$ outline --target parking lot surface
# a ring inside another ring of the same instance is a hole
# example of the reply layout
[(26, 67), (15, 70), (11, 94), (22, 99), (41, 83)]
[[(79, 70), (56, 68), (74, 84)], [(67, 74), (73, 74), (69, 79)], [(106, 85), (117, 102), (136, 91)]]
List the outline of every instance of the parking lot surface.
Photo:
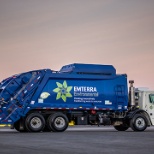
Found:
[(30, 133), (21, 133), (11, 129), (7, 128), (0, 128), (0, 154), (109, 154), (113, 153), (120, 154), (152, 154), (154, 150), (154, 127), (150, 127), (143, 132), (134, 132), (130, 129), (124, 132), (120, 132), (116, 131), (113, 127), (106, 127), (100, 126), (102, 127), (92, 126), (72, 126), (67, 129), (67, 131), (59, 133), (52, 132)]

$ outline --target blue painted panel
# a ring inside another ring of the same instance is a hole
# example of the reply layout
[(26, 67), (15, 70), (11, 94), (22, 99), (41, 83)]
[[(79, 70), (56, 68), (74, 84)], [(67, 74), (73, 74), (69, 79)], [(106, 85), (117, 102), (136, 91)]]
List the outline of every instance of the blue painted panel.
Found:
[[(104, 80), (80, 79), (68, 79), (64, 78), (60, 79), (54, 79), (50, 78), (36, 100), (34, 101), (38, 102), (39, 106), (63, 107), (78, 108), (81, 106), (83, 107), (90, 108), (96, 107), (99, 108), (109, 108), (115, 110), (125, 110), (128, 103), (127, 84), (127, 80), (125, 76), (117, 76), (117, 77), (111, 80)], [(123, 87), (118, 92), (117, 87)]]

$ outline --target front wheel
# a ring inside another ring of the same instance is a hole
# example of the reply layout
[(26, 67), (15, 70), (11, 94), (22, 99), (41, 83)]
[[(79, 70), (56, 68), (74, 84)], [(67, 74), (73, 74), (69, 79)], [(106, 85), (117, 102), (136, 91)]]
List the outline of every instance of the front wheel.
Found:
[(119, 126), (114, 126), (115, 129), (119, 131), (125, 131), (130, 127), (122, 125), (117, 125)]
[(146, 117), (145, 116), (140, 114), (136, 114), (131, 120), (130, 123), (130, 128), (131, 126), (132, 130), (137, 131), (144, 131), (147, 127)]
[(48, 127), (51, 131), (58, 132), (62, 132), (66, 130), (68, 126), (68, 119), (66, 115), (62, 113), (58, 112), (59, 113), (55, 113), (49, 116), (47, 121)]

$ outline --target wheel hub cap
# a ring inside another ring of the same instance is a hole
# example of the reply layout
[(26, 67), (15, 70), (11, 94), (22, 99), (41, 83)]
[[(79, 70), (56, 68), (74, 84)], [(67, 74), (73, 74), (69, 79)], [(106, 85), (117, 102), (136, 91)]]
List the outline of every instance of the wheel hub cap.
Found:
[(65, 125), (65, 121), (62, 117), (58, 117), (56, 118), (54, 123), (57, 128), (63, 128)]
[(145, 125), (145, 120), (142, 118), (137, 118), (136, 121), (136, 126), (139, 128), (143, 128)]
[(36, 117), (32, 118), (30, 123), (33, 128), (39, 128), (40, 127), (42, 122), (41, 122), (40, 118)]

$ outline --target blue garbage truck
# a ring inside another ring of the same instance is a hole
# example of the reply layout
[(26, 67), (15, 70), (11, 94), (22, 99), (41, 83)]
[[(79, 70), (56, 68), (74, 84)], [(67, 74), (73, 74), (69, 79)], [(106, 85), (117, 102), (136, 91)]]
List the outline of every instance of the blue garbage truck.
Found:
[(152, 125), (148, 113), (144, 110), (139, 108), (135, 103), (135, 94), (133, 85), (133, 81), (130, 81), (130, 87), (128, 88), (127, 74), (117, 74), (115, 68), (111, 65), (83, 64), (75, 63), (74, 64), (64, 65), (58, 72), (50, 69), (44, 69), (36, 70), (14, 75), (4, 80), (0, 83), (0, 124), (11, 124), (18, 132), (51, 132), (49, 131), (57, 132), (61, 132), (66, 130), (70, 122), (72, 122), (76, 125), (113, 125), (116, 130), (121, 131), (125, 131), (130, 127), (135, 131), (144, 131), (148, 126)]

